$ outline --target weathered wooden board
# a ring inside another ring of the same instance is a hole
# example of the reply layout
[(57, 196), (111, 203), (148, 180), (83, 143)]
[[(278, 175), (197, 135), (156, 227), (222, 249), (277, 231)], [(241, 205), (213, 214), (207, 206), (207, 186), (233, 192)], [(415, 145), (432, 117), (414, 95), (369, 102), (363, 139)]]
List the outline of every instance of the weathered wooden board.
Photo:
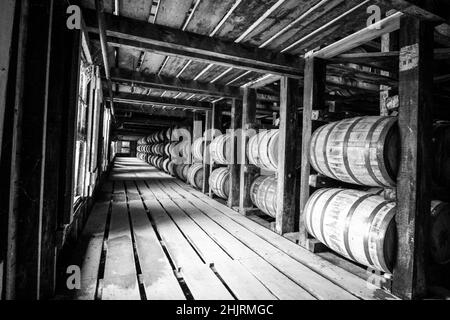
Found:
[(138, 188), (143, 194), (150, 193), (154, 195), (145, 196), (145, 202), (156, 225), (158, 231), (165, 244), (172, 259), (187, 283), (191, 292), (195, 299), (203, 300), (208, 299), (226, 300), (233, 299), (232, 296), (208, 266), (206, 266), (168, 215), (157, 199), (161, 199), (155, 194), (153, 194), (152, 189)]
[[(367, 284), (367, 282), (356, 276), (332, 264), (312, 253), (300, 247), (286, 238), (278, 236), (277, 234), (245, 217), (225, 206), (218, 204), (213, 206), (225, 215), (260, 237), (286, 254), (326, 277), (331, 281), (338, 284), (362, 299), (395, 299), (394, 296), (379, 288), (373, 285)], [(185, 191), (193, 195), (206, 204), (210, 201), (206, 196), (196, 191)], [(196, 206), (200, 208), (200, 204), (196, 203)], [(180, 188), (184, 187), (180, 184)], [(176, 181), (177, 185), (180, 182)]]
[[(157, 237), (143, 206), (140, 196), (139, 199), (129, 200), (130, 213), (139, 261), (142, 272), (142, 278), (147, 300), (184, 300), (185, 296), (178, 282), (174, 273)], [(137, 194), (136, 186), (132, 186), (127, 183), (127, 194), (129, 199), (135, 197), (134, 195), (130, 197), (130, 194)]]
[(81, 270), (81, 287), (74, 295), (76, 299), (83, 300), (94, 300), (97, 287), (97, 281), (103, 244), (106, 223), (110, 205), (109, 201), (96, 203), (91, 212), (88, 220), (79, 239), (79, 243), (74, 254), (76, 256), (79, 254), (82, 261), (80, 266)]
[(104, 300), (137, 300), (141, 299), (137, 278), (131, 234), (128, 211), (123, 183), (116, 182), (114, 197), (112, 204), (111, 219), (107, 242), (107, 251), (105, 265), (104, 277), (102, 281), (102, 293), (101, 298)]

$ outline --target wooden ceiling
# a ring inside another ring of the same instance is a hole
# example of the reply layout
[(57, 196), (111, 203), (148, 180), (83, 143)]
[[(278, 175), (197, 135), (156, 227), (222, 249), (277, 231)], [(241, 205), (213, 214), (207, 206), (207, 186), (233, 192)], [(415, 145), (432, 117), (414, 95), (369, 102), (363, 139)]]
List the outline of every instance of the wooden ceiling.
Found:
[[(348, 36), (366, 27), (368, 17), (367, 8), (374, 4), (380, 6), (383, 16), (394, 7), (408, 11), (415, 1), (359, 0), (188, 0), (103, 0), (106, 18), (109, 24), (115, 19), (112, 15), (201, 35), (213, 39), (222, 40), (263, 50), (299, 57), (312, 50), (324, 47)], [(168, 88), (143, 81), (136, 81), (136, 78), (155, 77), (159, 76), (168, 78), (173, 83), (179, 80), (185, 82), (194, 81), (203, 85), (228, 86), (234, 90), (271, 77), (270, 73), (228, 66), (180, 56), (157, 53), (153, 50), (144, 50), (131, 46), (110, 44), (108, 56), (110, 67), (115, 70), (112, 80), (115, 85), (115, 94), (126, 95), (134, 94), (141, 98), (142, 96), (202, 102), (217, 102), (230, 96), (209, 95), (197, 90), (177, 90), (176, 86)], [(396, 80), (362, 71), (358, 74), (352, 71), (351, 75), (373, 84), (380, 80), (392, 83)], [(95, 61), (101, 61), (101, 51), (98, 39), (94, 34), (91, 40)], [(381, 51), (379, 39), (365, 44), (359, 52)], [(81, 0), (82, 6), (87, 9), (95, 9), (95, 0)], [(349, 74), (348, 70), (334, 67), (331, 74)], [(266, 88), (276, 92), (277, 84), (271, 80)], [(371, 92), (370, 88), (359, 88), (362, 93), (368, 92), (375, 96), (377, 92)], [(332, 83), (331, 90), (344, 85), (339, 83)], [(269, 101), (276, 108), (277, 101)], [(122, 74), (133, 75), (130, 79)], [(376, 81), (371, 81), (375, 77)]]

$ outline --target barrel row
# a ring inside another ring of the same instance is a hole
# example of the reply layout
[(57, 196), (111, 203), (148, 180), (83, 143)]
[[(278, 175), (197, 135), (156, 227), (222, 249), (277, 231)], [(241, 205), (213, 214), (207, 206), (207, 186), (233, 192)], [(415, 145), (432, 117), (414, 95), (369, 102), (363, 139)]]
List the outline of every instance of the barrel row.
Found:
[[(316, 171), (328, 177), (344, 182), (366, 186), (395, 187), (399, 167), (400, 155), (400, 136), (397, 117), (366, 116), (347, 119), (327, 124), (319, 128), (313, 133), (310, 144), (309, 153), (310, 163)], [(434, 152), (433, 159), (433, 184), (442, 187), (450, 187), (450, 123), (435, 123), (433, 127), (432, 148)]]
[[(397, 237), (395, 222), (396, 202), (386, 200), (381, 194), (380, 189), (371, 189), (371, 191), (364, 191), (348, 189), (326, 188), (317, 191), (310, 197), (305, 207), (304, 223), (309, 233), (332, 250), (356, 262), (383, 272), (391, 273), (395, 259), (397, 244)], [(433, 259), (436, 263), (443, 264), (450, 262), (450, 204), (435, 200), (431, 207), (430, 251)], [(263, 212), (272, 217), (276, 217), (277, 205), (277, 181), (275, 176), (259, 176), (253, 181), (250, 191), (250, 196), (253, 204)]]
[[(397, 235), (395, 222), (396, 202), (387, 200), (377, 193), (348, 189), (327, 188), (318, 190), (311, 196), (306, 205), (305, 210), (304, 222), (309, 233), (332, 250), (356, 262), (390, 274), (394, 266), (397, 244)], [(430, 246), (431, 256), (436, 263), (443, 264), (450, 262), (450, 204), (440, 201), (432, 201), (431, 208)]]
[(172, 129), (170, 128), (166, 129), (164, 129), (154, 133), (148, 136), (144, 139), (146, 143), (150, 144), (157, 143), (161, 143), (166, 141), (170, 141), (172, 134)]

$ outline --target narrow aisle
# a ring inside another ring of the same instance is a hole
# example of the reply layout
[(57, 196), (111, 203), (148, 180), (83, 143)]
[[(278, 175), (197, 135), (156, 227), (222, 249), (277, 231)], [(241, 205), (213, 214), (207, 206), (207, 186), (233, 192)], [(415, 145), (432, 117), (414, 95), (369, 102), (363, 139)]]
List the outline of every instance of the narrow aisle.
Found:
[(354, 275), (301, 248), (293, 243), (230, 209), (180, 181), (135, 158), (116, 158), (108, 183), (102, 187), (102, 193), (87, 222), (77, 252), (82, 268), (82, 288), (77, 291), (76, 299), (147, 299), (151, 300), (166, 299), (224, 300), (325, 299), (393, 299), (391, 295)]

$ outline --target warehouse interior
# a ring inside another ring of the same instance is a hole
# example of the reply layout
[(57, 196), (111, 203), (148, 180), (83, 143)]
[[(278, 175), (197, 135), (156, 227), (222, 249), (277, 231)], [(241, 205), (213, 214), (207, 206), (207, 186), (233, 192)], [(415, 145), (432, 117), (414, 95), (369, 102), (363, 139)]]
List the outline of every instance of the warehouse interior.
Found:
[(0, 11), (0, 300), (409, 300), (450, 298), (450, 2), (445, 0), (49, 0), (1, 0)]

